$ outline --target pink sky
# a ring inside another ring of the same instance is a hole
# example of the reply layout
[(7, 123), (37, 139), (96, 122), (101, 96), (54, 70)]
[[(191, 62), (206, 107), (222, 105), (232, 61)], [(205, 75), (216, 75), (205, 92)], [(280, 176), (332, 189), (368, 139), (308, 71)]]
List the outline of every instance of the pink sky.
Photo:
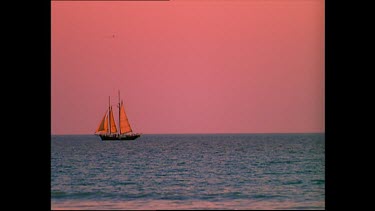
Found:
[(52, 2), (51, 54), (51, 120), (52, 134), (93, 134), (96, 129), (108, 106), (108, 98), (110, 94), (113, 106), (117, 101), (117, 91), (120, 90), (127, 114), (134, 132), (149, 133), (277, 133), (300, 132), (324, 132), (324, 0), (297, 0), (201, 1), (176, 0), (168, 2)]

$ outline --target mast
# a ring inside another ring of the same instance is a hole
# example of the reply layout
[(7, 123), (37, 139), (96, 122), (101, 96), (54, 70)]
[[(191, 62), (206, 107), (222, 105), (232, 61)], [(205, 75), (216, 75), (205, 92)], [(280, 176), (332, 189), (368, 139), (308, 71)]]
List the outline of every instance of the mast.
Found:
[[(109, 112), (108, 117), (110, 117), (111, 108), (110, 107), (110, 95), (109, 98), (109, 110), (108, 108)], [(108, 123), (109, 121), (109, 134), (111, 134), (111, 122), (109, 119)]]
[(119, 134), (121, 134), (121, 129), (120, 114), (120, 90), (118, 90), (118, 97), (119, 101), (118, 105), (119, 117), (118, 115), (119, 121), (118, 120), (119, 125), (118, 123), (119, 129)]

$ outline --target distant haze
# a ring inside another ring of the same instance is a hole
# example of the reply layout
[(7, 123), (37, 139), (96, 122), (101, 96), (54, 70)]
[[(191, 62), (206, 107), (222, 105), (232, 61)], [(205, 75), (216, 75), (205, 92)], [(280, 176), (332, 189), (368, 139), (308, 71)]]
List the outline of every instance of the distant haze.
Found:
[[(324, 132), (324, 0), (290, 0), (266, 1), (260, 0), (238, 1), (177, 1), (105, 2), (96, 1), (88, 2), (51, 2), (52, 18), (51, 115), (52, 134), (93, 134), (108, 107), (108, 96), (111, 95), (111, 103), (115, 106), (118, 101), (117, 91), (120, 91), (130, 123), (135, 132), (148, 133), (277, 133)], [(117, 121), (117, 107), (114, 107), (115, 115)]]

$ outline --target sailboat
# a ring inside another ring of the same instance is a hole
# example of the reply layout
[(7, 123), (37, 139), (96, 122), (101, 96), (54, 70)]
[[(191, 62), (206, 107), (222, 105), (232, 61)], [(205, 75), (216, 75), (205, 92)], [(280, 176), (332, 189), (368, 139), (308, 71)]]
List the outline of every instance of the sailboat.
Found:
[(98, 135), (101, 139), (103, 141), (127, 140), (134, 140), (142, 135), (139, 133), (133, 133), (133, 132), (126, 114), (124, 107), (123, 101), (120, 102), (120, 90), (118, 94), (119, 96), (119, 102), (117, 106), (118, 106), (119, 110), (119, 116), (118, 120), (119, 124), (119, 132), (117, 129), (115, 121), (112, 107), (110, 101), (110, 96), (109, 99), (109, 106), (102, 119), (96, 131), (95, 130), (95, 135)]

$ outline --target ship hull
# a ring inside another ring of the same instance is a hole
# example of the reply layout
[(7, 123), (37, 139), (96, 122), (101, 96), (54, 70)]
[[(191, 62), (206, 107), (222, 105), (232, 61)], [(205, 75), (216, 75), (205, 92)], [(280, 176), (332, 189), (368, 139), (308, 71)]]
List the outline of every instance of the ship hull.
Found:
[(127, 141), (134, 140), (140, 137), (142, 135), (138, 134), (131, 134), (129, 135), (124, 135), (118, 136), (110, 135), (112, 136), (106, 135), (99, 135), (99, 137), (100, 137), (102, 141)]

